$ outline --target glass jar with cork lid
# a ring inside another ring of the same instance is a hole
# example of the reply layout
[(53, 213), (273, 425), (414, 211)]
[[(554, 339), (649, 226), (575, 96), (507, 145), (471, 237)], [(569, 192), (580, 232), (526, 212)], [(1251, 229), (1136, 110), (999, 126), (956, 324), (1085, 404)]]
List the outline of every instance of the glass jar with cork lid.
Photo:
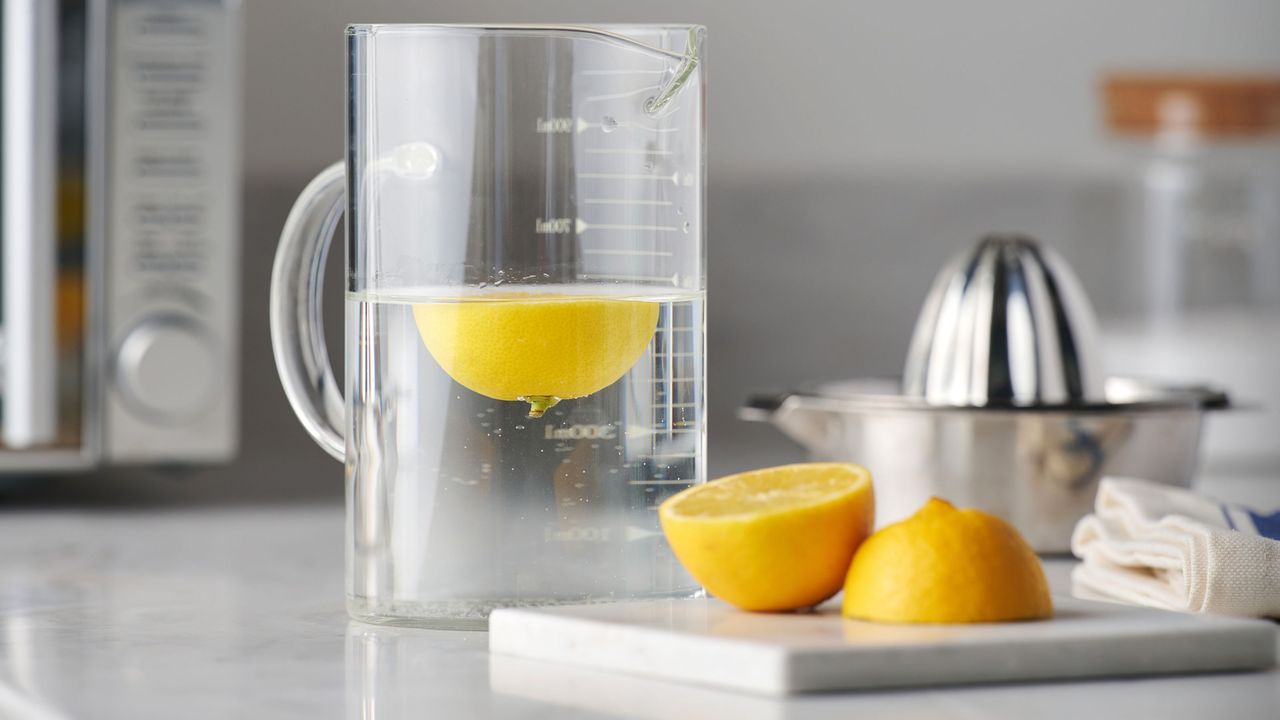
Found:
[(1280, 353), (1280, 75), (1180, 73), (1114, 73), (1103, 79), (1102, 88), (1107, 129), (1130, 152), (1124, 197), (1126, 267), (1130, 267), (1122, 305), (1102, 320), (1109, 370), (1158, 378), (1194, 378), (1228, 384), (1239, 398), (1255, 402), (1255, 409), (1220, 417), (1209, 428), (1205, 457), (1211, 472), (1260, 472), (1280, 467), (1280, 448), (1274, 441), (1274, 428), (1280, 425), (1280, 377), (1273, 368)]

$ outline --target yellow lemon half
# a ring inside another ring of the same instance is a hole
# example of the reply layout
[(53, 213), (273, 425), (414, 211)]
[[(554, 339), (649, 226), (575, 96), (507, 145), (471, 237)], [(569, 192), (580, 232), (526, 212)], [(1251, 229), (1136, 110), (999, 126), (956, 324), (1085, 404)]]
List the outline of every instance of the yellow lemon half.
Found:
[(688, 572), (715, 596), (745, 610), (780, 611), (814, 606), (839, 591), (855, 550), (874, 526), (874, 500), (871, 476), (865, 468), (852, 464), (812, 463), (769, 468), (734, 475), (688, 489), (666, 500), (659, 508), (660, 522), (673, 550)]
[(561, 399), (584, 397), (615, 383), (639, 358), (654, 337), (660, 305), (652, 301), (559, 295), (509, 294), (485, 298), (415, 304), (412, 310), (421, 338), (434, 359), (451, 378), (468, 389), (491, 398), (508, 401), (523, 400), (530, 402), (530, 414), (536, 417)]
[(1001, 518), (973, 509), (958, 509), (944, 500), (932, 497), (913, 517), (881, 529), (864, 542), (852, 561), (845, 585), (842, 613), (847, 617), (892, 623), (974, 623), (1048, 618), (1054, 613), (1048, 586), (1039, 558), (1014, 527)]

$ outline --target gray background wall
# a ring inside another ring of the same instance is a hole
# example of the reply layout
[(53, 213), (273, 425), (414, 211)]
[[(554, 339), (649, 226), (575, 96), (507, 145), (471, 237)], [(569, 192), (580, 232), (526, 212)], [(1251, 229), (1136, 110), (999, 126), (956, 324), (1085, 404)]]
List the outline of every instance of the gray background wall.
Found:
[[(691, 21), (709, 26), (709, 181), (711, 466), (713, 473), (799, 457), (795, 448), (768, 428), (735, 421), (733, 409), (750, 389), (783, 388), (812, 380), (897, 372), (915, 313), (933, 273), (944, 258), (988, 229), (1015, 229), (1034, 233), (1064, 250), (1102, 302), (1122, 271), (1107, 259), (1118, 243), (1110, 183), (1121, 149), (1101, 131), (1095, 94), (1098, 74), (1106, 68), (1280, 69), (1280, 4), (1270, 0), (1089, 0), (1031, 3), (1015, 0), (862, 2), (655, 0), (638, 3), (562, 0), (535, 3), (512, 0), (244, 0), (244, 157), (246, 174), (244, 256), (244, 434), (242, 458), (230, 467), (188, 473), (173, 482), (119, 473), (114, 485), (93, 480), (62, 483), (57, 491), (84, 498), (238, 502), (341, 497), (341, 468), (308, 441), (285, 405), (270, 356), (265, 311), (270, 262), (277, 234), (293, 198), (313, 173), (339, 157), (342, 148), (343, 28), (347, 22), (514, 22)], [(329, 321), (335, 333), (339, 317), (335, 294)]]
[(648, 0), (630, 3), (595, 0), (435, 0), (245, 0), (247, 169), (251, 177), (301, 177), (338, 152), (341, 143), (342, 29), (347, 22), (533, 22), (672, 21), (703, 23), (709, 27), (710, 150), (716, 182), (803, 175), (911, 168), (926, 171), (1078, 166), (1098, 159), (1104, 148), (1095, 118), (1094, 85), (1098, 71), (1108, 67), (1280, 68), (1280, 5), (1272, 0), (1093, 0), (1030, 2), (1016, 0), (831, 2), (826, 0)]

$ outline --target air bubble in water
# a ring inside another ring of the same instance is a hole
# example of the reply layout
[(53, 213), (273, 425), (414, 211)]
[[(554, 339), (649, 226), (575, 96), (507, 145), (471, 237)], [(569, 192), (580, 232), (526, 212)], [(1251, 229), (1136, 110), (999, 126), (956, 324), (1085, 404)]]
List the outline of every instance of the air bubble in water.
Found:
[(608, 133), (612, 132), (617, 129), (618, 129), (619, 125), (618, 121), (612, 116), (604, 116), (601, 122), (601, 128), (603, 132)]
[(682, 225), (682, 231), (686, 234), (690, 233), (691, 226), (691, 222), (685, 221)]

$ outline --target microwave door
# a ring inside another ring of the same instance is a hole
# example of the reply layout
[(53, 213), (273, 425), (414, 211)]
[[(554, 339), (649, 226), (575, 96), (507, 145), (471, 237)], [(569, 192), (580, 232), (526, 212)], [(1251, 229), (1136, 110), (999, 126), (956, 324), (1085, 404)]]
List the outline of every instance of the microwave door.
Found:
[(58, 103), (58, 3), (47, 0), (3, 0), (3, 170), (0, 182), (2, 188), (3, 242), (0, 303), (2, 379), (0, 439), (5, 447), (19, 449), (51, 445), (57, 440), (57, 379), (59, 363), (56, 354), (55, 321), (58, 243), (56, 222)]

